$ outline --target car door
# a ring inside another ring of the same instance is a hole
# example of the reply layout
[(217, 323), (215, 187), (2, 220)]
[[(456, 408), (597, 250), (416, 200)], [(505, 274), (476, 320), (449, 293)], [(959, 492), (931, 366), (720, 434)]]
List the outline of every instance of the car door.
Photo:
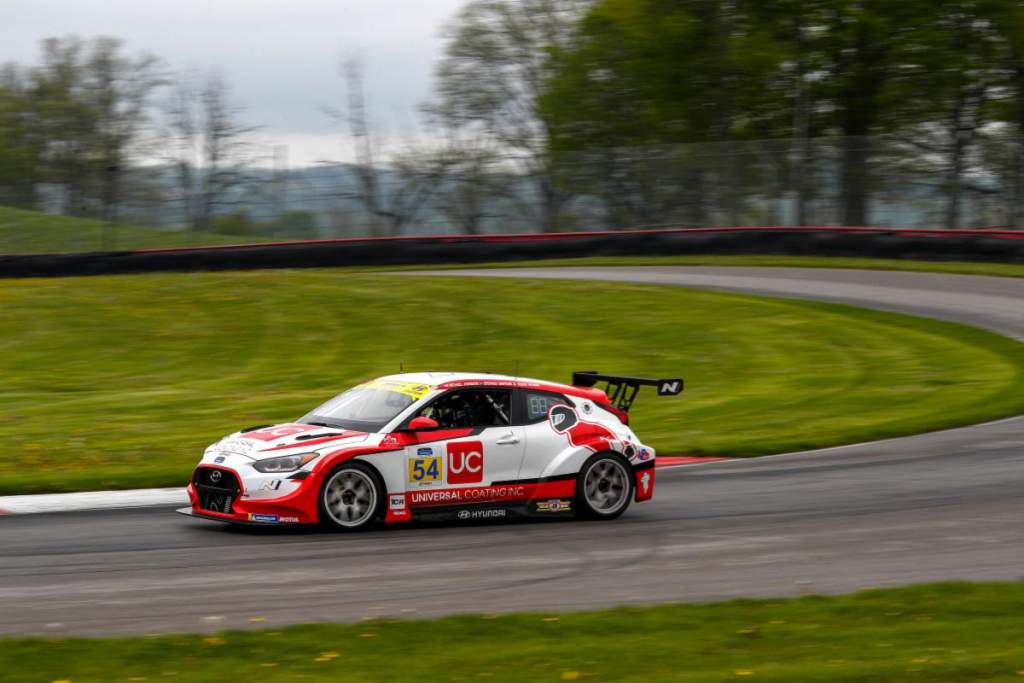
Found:
[[(407, 448), (408, 474), (407, 489), (469, 489), (514, 481), (519, 477), (525, 446), (522, 427), (512, 425), (512, 390), (500, 388), (469, 387), (454, 390), (440, 396), (414, 415), (428, 417), (438, 422), (438, 430), (417, 433), (418, 442)], [(412, 501), (428, 500), (436, 504), (438, 496), (415, 496)], [(451, 502), (469, 502), (458, 496)]]
[(561, 394), (541, 390), (521, 389), (522, 418), (518, 420), (523, 426), (526, 448), (519, 478), (526, 479), (533, 479), (541, 477), (551, 460), (569, 445), (565, 435), (556, 431), (549, 422), (550, 409), (557, 405), (570, 405), (569, 401)]

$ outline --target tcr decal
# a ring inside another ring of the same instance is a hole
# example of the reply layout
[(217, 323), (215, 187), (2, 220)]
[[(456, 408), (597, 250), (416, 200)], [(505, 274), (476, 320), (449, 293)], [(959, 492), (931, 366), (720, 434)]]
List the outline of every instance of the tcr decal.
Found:
[(450, 442), (447, 446), (447, 483), (452, 484), (481, 483), (483, 479), (483, 467), (484, 461), (482, 441), (466, 441), (464, 442)]

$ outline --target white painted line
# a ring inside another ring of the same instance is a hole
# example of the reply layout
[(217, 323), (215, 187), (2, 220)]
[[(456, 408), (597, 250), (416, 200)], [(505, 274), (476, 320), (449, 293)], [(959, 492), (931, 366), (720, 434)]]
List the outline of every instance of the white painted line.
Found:
[(117, 509), (165, 505), (188, 504), (188, 498), (184, 488), (168, 488), (109, 491), (94, 491), (71, 493), (32, 495), (24, 495), (0, 497), (0, 514), (23, 514), (55, 512)]

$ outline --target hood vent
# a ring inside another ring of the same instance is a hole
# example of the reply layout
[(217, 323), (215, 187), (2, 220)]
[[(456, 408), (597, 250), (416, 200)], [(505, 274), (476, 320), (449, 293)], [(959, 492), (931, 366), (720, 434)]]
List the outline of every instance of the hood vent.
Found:
[(317, 434), (304, 434), (296, 436), (294, 440), (297, 441), (303, 441), (334, 436), (342, 436), (342, 434), (336, 433), (321, 433)]

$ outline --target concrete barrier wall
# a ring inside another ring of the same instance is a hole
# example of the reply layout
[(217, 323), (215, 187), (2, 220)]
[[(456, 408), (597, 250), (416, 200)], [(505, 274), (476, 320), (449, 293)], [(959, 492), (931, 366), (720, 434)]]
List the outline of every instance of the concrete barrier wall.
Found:
[(1024, 232), (993, 230), (968, 231), (896, 230), (872, 228), (711, 228), (640, 230), (618, 232), (380, 238), (363, 238), (229, 246), (67, 254), (0, 255), (0, 277), (66, 276), (171, 271), (194, 271), (345, 266), (499, 262), (503, 261), (596, 256), (723, 255), (789, 255), (865, 257), (951, 261), (955, 260), (1024, 263)]

